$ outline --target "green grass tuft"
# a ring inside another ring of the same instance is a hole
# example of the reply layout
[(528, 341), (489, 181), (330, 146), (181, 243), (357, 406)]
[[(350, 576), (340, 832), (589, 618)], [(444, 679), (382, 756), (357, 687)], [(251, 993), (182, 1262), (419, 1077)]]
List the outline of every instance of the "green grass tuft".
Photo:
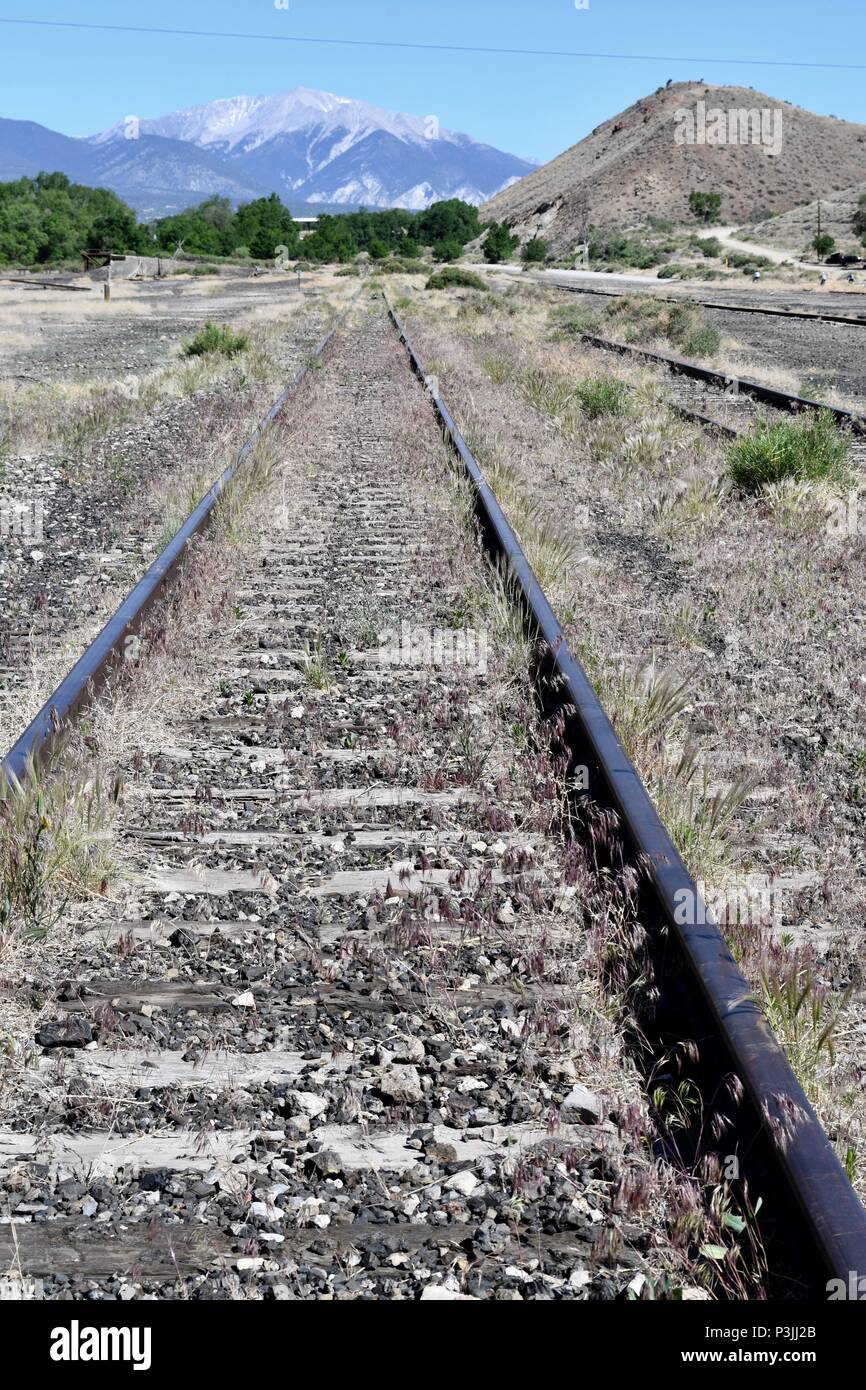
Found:
[(628, 388), (623, 381), (612, 378), (590, 378), (575, 385), (574, 394), (586, 416), (590, 419), (594, 419), (605, 416), (621, 416), (627, 414), (629, 409)]
[(728, 471), (733, 483), (743, 491), (755, 493), (767, 485), (787, 479), (806, 481), (825, 480), (842, 483), (845, 479), (849, 440), (837, 427), (834, 416), (828, 411), (821, 411), (798, 418), (773, 422), (760, 421), (752, 434), (732, 445), (728, 452)]
[(208, 319), (203, 329), (182, 349), (182, 357), (197, 357), (216, 353), (229, 357), (233, 357), (246, 350), (250, 342), (246, 335), (237, 333), (228, 325), (218, 326)]

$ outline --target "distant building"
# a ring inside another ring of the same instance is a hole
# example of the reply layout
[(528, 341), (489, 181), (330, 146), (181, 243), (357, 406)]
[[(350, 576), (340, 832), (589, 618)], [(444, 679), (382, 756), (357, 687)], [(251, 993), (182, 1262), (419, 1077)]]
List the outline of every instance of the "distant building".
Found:
[(299, 229), (299, 236), (301, 240), (307, 235), (311, 234), (314, 230), (320, 218), (315, 217), (293, 217), (292, 219)]

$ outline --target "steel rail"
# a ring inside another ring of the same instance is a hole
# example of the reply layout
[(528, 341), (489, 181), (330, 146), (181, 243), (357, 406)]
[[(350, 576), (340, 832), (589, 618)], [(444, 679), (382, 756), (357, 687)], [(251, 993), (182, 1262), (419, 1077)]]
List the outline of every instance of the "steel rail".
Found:
[(29, 277), (1, 276), (0, 280), (4, 283), (14, 283), (26, 285), (30, 287), (77, 292), (93, 292), (93, 286), (78, 286), (42, 280), (35, 280)]
[[(224, 470), (173, 537), (32, 720), (0, 764), (0, 798), (8, 788), (23, 785), (33, 767), (44, 761), (79, 710), (90, 702), (117, 662), (127, 653), (129, 640), (138, 632), (145, 617), (170, 586), (191, 543), (200, 536), (212, 520), (217, 503), (251, 453), (258, 440), (279, 415), (311, 369), (307, 363), (283, 391), (241, 447), (234, 462)], [(321, 359), (335, 336), (336, 326), (321, 340), (311, 358)]]
[[(494, 552), (507, 563), (533, 626), (549, 652), (553, 672), (575, 714), (571, 734), (580, 748), (590, 750), (593, 768), (600, 776), (609, 804), (615, 809), (627, 841), (646, 866), (649, 883), (668, 941), (674, 942), (735, 1075), (739, 1078), (776, 1178), (783, 1182), (801, 1226), (794, 1243), (803, 1262), (802, 1276), (812, 1296), (826, 1295), (828, 1279), (848, 1280), (866, 1274), (866, 1215), (814, 1111), (722, 935), (704, 905), (697, 886), (679, 854), (635, 768), (621, 744), (583, 668), (570, 651), (566, 637), (517, 538), (447, 406), (429, 376), (387, 297), (388, 311), (416, 375), (427, 385), (442, 430), (473, 487), (481, 520)], [(702, 925), (682, 924), (678, 908), (684, 901), (695, 905), (694, 920)], [(765, 1209), (773, 1206), (778, 1190), (775, 1186), (765, 1197)]]
[(648, 281), (646, 287), (636, 284), (629, 290), (604, 289), (578, 284), (572, 284), (536, 276), (529, 276), (533, 283), (544, 285), (570, 293), (587, 294), (610, 298), (627, 297), (630, 293), (645, 294), (650, 298), (667, 303), (690, 303), (706, 308), (722, 311), (748, 313), (784, 318), (799, 319), (866, 327), (866, 313), (844, 315), (822, 310), (803, 310), (778, 308), (768, 305), (749, 305), (702, 299), (686, 293), (677, 295), (655, 293), (657, 282)]
[(737, 389), (759, 400), (794, 413), (805, 410), (830, 412), (839, 424), (849, 425), (857, 434), (866, 434), (866, 417), (856, 412), (823, 403), (780, 390), (755, 381), (702, 366), (686, 358), (630, 344), (625, 344), (581, 332), (577, 335), (583, 341), (601, 349), (639, 357), (665, 366), (669, 369), (724, 389), (736, 382)]

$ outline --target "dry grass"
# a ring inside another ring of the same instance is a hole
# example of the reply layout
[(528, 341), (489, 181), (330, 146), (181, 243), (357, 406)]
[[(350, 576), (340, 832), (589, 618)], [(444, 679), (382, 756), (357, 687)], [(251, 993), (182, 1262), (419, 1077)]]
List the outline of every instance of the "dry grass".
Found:
[[(60, 919), (69, 903), (108, 894), (121, 865), (112, 832), (121, 795), (122, 772), (135, 748), (139, 756), (156, 753), (169, 742), (168, 730), (179, 709), (191, 706), (207, 673), (231, 646), (223, 632), (225, 618), (236, 606), (237, 577), (258, 539), (263, 522), (273, 511), (283, 463), (279, 428), (263, 436), (216, 507), (211, 527), (191, 550), (179, 583), (166, 602), (167, 608), (152, 615), (134, 648), (135, 659), (116, 670), (103, 696), (84, 713), (48, 771), (28, 779), (23, 789), (7, 788), (0, 809), (0, 952), (9, 948), (22, 933), (29, 938), (45, 935)], [(202, 628), (201, 612), (208, 614), (208, 634)], [(89, 769), (83, 777), (73, 770), (82, 764)]]
[[(837, 494), (823, 484), (776, 483), (753, 498), (737, 496), (725, 482), (725, 456), (719, 441), (670, 415), (664, 405), (665, 374), (624, 361), (616, 375), (631, 386), (632, 416), (587, 423), (573, 433), (537, 424), (550, 415), (526, 401), (520, 373), (535, 367), (579, 380), (609, 369), (609, 359), (582, 346), (549, 341), (545, 303), (562, 306), (560, 298), (522, 287), (509, 295), (518, 312), (461, 322), (421, 309), (408, 327), (423, 356), (436, 358), (444, 396), (469, 432), (482, 465), (494, 471), (505, 460), (512, 473), (506, 488), (523, 496), (503, 500), (515, 519), (540, 518), (575, 543), (564, 581), (550, 595), (688, 864), (704, 881), (724, 887), (734, 874), (804, 874), (804, 888), (777, 891), (782, 930), (759, 914), (736, 926), (736, 950), (849, 1168), (866, 1146), (866, 1106), (860, 1097), (856, 1040), (864, 1011), (844, 990), (863, 986), (858, 915), (866, 906), (866, 888), (860, 867), (857, 788), (862, 782), (861, 674), (866, 659), (855, 577), (865, 558), (862, 536), (828, 533), (827, 505)], [(824, 947), (810, 945), (816, 927), (827, 928)], [(821, 981), (829, 974), (840, 983), (828, 995)]]

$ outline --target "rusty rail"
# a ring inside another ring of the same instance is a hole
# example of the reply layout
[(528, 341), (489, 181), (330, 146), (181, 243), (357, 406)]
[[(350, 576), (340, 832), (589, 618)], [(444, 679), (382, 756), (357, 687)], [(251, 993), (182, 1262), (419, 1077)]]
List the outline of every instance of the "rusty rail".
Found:
[[(29, 724), (0, 764), (0, 796), (6, 788), (24, 783), (32, 768), (45, 760), (68, 725), (82, 707), (89, 703), (128, 649), (129, 640), (140, 630), (143, 620), (171, 586), (191, 543), (208, 528), (219, 500), (252, 451), (260, 436), (268, 429), (300, 386), (310, 369), (307, 364), (285, 388), (241, 448), (235, 461), (224, 470), (171, 540)], [(322, 358), (337, 331), (334, 327), (312, 353), (313, 358)]]
[[(490, 552), (510, 570), (531, 626), (549, 654), (551, 673), (570, 718), (566, 732), (573, 755), (588, 766), (595, 799), (613, 808), (634, 862), (644, 865), (651, 918), (664, 957), (676, 952), (675, 983), (695, 1000), (690, 1036), (705, 1055), (702, 1092), (715, 1100), (732, 1074), (740, 1080), (744, 1100), (737, 1119), (745, 1169), (757, 1176), (762, 1203), (759, 1228), (770, 1243), (782, 1243), (788, 1252), (790, 1277), (798, 1296), (827, 1297), (827, 1280), (866, 1275), (866, 1213), (750, 987), (712, 918), (636, 770), (620, 742), (582, 666), (572, 654), (563, 631), (509, 523), (450, 412), (389, 303), (388, 310), (415, 372), (428, 387), (439, 423), (474, 490), (478, 517)], [(683, 901), (692, 904), (695, 925), (681, 922)]]

